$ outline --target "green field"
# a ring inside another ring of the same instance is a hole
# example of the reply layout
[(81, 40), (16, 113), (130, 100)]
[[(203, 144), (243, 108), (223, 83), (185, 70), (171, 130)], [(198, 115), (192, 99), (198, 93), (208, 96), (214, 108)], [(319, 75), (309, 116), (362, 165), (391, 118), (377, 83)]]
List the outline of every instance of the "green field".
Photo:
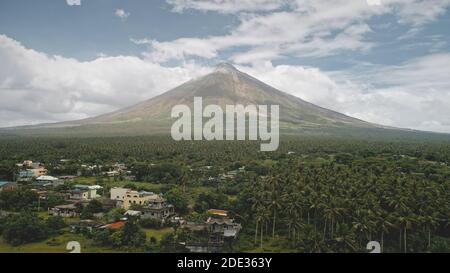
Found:
[(81, 247), (81, 252), (88, 253), (113, 252), (119, 252), (113, 249), (108, 249), (96, 246), (89, 240), (82, 235), (67, 232), (62, 235), (56, 236), (41, 242), (30, 243), (18, 246), (12, 246), (8, 244), (0, 237), (0, 253), (69, 253), (71, 250), (66, 250), (66, 246), (68, 242), (72, 241), (76, 241), (80, 243)]
[(173, 232), (173, 228), (162, 228), (162, 229), (155, 230), (157, 229), (144, 229), (145, 234), (146, 232), (147, 241), (149, 241), (151, 237), (152, 237), (156, 238), (158, 242), (161, 240), (164, 235)]

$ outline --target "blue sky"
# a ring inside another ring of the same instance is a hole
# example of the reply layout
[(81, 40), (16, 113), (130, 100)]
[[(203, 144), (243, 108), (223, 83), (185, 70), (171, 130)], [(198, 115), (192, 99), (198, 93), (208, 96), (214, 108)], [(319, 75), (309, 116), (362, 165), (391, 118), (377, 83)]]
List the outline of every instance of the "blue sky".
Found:
[(450, 0), (239, 0), (129, 0), (48, 0), (44, 1), (0, 0), (0, 85), (0, 92), (5, 100), (0, 101), (0, 127), (83, 118), (118, 109), (152, 97), (188, 80), (209, 73), (218, 62), (225, 61), (233, 63), (240, 69), (278, 88), (316, 104), (366, 120), (387, 125), (450, 133), (450, 81), (447, 76), (450, 72)]
[[(18, 0), (11, 1), (0, 0), (0, 32), (19, 41), (28, 47), (50, 54), (55, 54), (85, 60), (95, 59), (100, 52), (109, 55), (126, 55), (131, 54), (138, 55), (144, 48), (130, 42), (130, 38), (150, 37), (162, 41), (172, 40), (184, 36), (199, 36), (224, 34), (229, 26), (236, 22), (235, 17), (228, 15), (218, 15), (213, 13), (195, 12), (190, 12), (183, 14), (171, 12), (171, 6), (164, 1), (154, 0), (133, 0), (129, 1), (109, 0), (84, 0), (81, 5), (70, 6), (63, 0), (50, 0), (40, 1)], [(131, 15), (124, 22), (114, 14), (117, 9), (122, 9)]]

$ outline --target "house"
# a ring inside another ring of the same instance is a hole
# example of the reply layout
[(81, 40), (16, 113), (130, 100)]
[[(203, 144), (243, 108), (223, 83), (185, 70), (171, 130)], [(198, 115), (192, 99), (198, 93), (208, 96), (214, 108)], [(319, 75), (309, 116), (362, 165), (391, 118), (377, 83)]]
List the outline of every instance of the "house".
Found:
[(75, 200), (82, 201), (86, 201), (91, 200), (90, 195), (90, 194), (89, 190), (75, 189), (70, 192), (70, 199)]
[(77, 211), (77, 207), (73, 202), (72, 204), (55, 206), (56, 207), (50, 208), (48, 210), (48, 214), (52, 216), (72, 217), (76, 217), (80, 215)]
[(152, 192), (140, 191), (128, 190), (130, 191), (127, 191), (123, 200), (123, 208), (127, 210), (134, 204), (140, 205), (144, 205), (145, 201), (151, 199), (153, 195), (156, 195)]
[[(165, 198), (162, 197), (162, 195), (151, 192), (127, 190), (123, 198), (123, 208), (127, 210), (134, 204), (142, 206), (141, 212), (142, 212), (141, 218), (153, 218), (164, 219), (174, 214), (174, 209), (173, 205), (167, 203)], [(122, 196), (124, 189), (116, 188), (118, 189), (111, 189), (112, 198), (120, 200)]]
[(40, 185), (50, 185), (55, 187), (64, 184), (64, 181), (63, 181), (58, 178), (51, 176), (44, 175), (42, 176), (38, 176), (40, 177), (36, 178), (36, 182)]
[(162, 220), (174, 214), (174, 209), (173, 205), (167, 203), (166, 199), (162, 197), (162, 195), (157, 194), (153, 194), (149, 199), (145, 201), (144, 206), (142, 211), (143, 213), (142, 218), (157, 218)]
[(162, 207), (160, 207), (144, 206), (142, 213), (143, 213), (141, 217), (144, 218), (157, 218), (162, 220), (174, 214), (174, 206), (169, 204)]
[(21, 181), (25, 182), (30, 181), (34, 178), (47, 175), (48, 173), (47, 169), (44, 168), (43, 164), (39, 163), (34, 163), (31, 161), (24, 161), (24, 162), (21, 167), (25, 167), (28, 169), (24, 170), (20, 170), (18, 176), (18, 180)]
[(228, 238), (236, 238), (239, 232), (242, 228), (240, 224), (235, 222), (234, 219), (226, 218), (219, 218), (209, 217), (206, 223), (208, 227), (209, 232), (220, 235), (221, 237)]
[(17, 183), (5, 181), (0, 181), (0, 192), (3, 191), (12, 190), (17, 188), (18, 187)]
[(75, 188), (71, 193), (71, 199), (76, 200), (82, 200), (86, 201), (98, 198), (101, 196), (97, 194), (97, 189), (102, 189), (102, 187), (98, 185), (75, 185), (74, 188)]
[(127, 192), (131, 191), (130, 189), (118, 187), (114, 187), (110, 189), (110, 198), (111, 200), (115, 200), (123, 202), (127, 193)]

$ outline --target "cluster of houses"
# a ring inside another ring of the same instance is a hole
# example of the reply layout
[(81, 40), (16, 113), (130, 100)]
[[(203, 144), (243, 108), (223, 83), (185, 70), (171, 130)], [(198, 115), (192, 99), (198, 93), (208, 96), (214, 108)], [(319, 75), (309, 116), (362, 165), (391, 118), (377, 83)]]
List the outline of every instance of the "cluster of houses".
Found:
[(135, 180), (135, 176), (133, 176), (131, 170), (123, 163), (119, 163), (117, 162), (111, 166), (105, 167), (107, 166), (97, 165), (92, 165), (84, 164), (80, 165), (80, 170), (78, 171), (78, 175), (82, 175), (83, 171), (88, 171), (92, 173), (101, 175), (103, 176), (112, 178), (117, 177), (123, 177), (124, 179), (131, 180)]
[[(102, 187), (98, 185), (75, 185), (72, 189), (58, 193), (64, 200), (64, 204), (58, 205), (52, 208), (48, 208), (48, 213), (53, 216), (72, 217), (76, 217), (80, 216), (79, 206), (86, 206), (91, 200), (98, 199), (102, 202), (102, 205), (108, 205), (106, 201), (96, 192), (102, 189)], [(45, 199), (47, 194), (50, 193), (47, 191), (39, 191), (38, 193), (41, 198)]]
[[(192, 232), (199, 231), (206, 231), (209, 237), (207, 243), (194, 241), (184, 242), (180, 242), (185, 248), (192, 252), (217, 252), (221, 250), (225, 242), (230, 242), (237, 238), (242, 226), (229, 216), (228, 211), (213, 209), (208, 211), (209, 217), (204, 223), (198, 223), (187, 221), (175, 214), (173, 205), (169, 204), (162, 194), (157, 194), (152, 192), (140, 191), (118, 187), (110, 188), (110, 197), (111, 207), (122, 208), (126, 211), (123, 216), (118, 222), (106, 223), (99, 217), (87, 220), (81, 220), (70, 227), (73, 232), (78, 232), (81, 230), (86, 230), (90, 232), (96, 229), (105, 229), (116, 230), (122, 228), (130, 216), (140, 219), (152, 218), (161, 220), (164, 223), (168, 223), (177, 224), (181, 229)], [(78, 202), (56, 206), (49, 209), (49, 215), (58, 215), (64, 217), (80, 217), (78, 206), (84, 202), (97, 197), (103, 204), (106, 198), (101, 198), (95, 193), (101, 186), (89, 186), (77, 185), (72, 193), (79, 192), (79, 194), (71, 195), (71, 199)]]
[(34, 162), (30, 160), (26, 160), (22, 163), (15, 164), (22, 169), (19, 172), (17, 180), (20, 182), (29, 182), (33, 180), (42, 176), (46, 176), (48, 173), (48, 171), (43, 164), (38, 162)]
[[(16, 180), (19, 182), (32, 182), (39, 185), (54, 186), (63, 184), (66, 180), (75, 178), (76, 176), (65, 176), (54, 177), (48, 175), (48, 171), (43, 163), (38, 162), (34, 162), (30, 160), (26, 160), (23, 162), (15, 165), (20, 168), (19, 172), (16, 175)], [(107, 167), (99, 165), (80, 164), (77, 174), (80, 177), (86, 170), (98, 175), (101, 175), (107, 177), (117, 177), (121, 176), (128, 180), (136, 180), (132, 173), (124, 163), (116, 163), (111, 166)], [(61, 162), (65, 162), (70, 161), (62, 158)], [(55, 170), (61, 167), (60, 165), (54, 167)], [(105, 169), (106, 167), (106, 171), (102, 171)]]
[(66, 193), (65, 204), (58, 205), (48, 209), (49, 215), (56, 216), (68, 217), (72, 218), (80, 216), (80, 207), (86, 206), (90, 201), (95, 199), (101, 202), (102, 206), (108, 210), (115, 208), (122, 208), (126, 211), (120, 221), (111, 223), (105, 223), (102, 219), (104, 215), (103, 213), (94, 214), (94, 219), (86, 220), (81, 220), (76, 224), (72, 225), (71, 229), (75, 232), (81, 230), (86, 229), (90, 231), (97, 228), (116, 229), (122, 228), (128, 218), (132, 216), (142, 219), (149, 218), (159, 219), (163, 222), (170, 217), (174, 215), (174, 206), (167, 203), (166, 199), (161, 194), (157, 194), (152, 192), (138, 191), (125, 188), (115, 187), (110, 189), (110, 198), (103, 197), (96, 192), (103, 187), (96, 185), (75, 185), (73, 189)]
[[(226, 241), (231, 241), (236, 238), (243, 227), (231, 217), (227, 211), (217, 209), (208, 211), (209, 215), (208, 219), (202, 223), (190, 222), (175, 214), (175, 209), (173, 205), (168, 203), (164, 195), (146, 191), (138, 191), (121, 187), (114, 187), (110, 189), (108, 198), (102, 186), (96, 185), (77, 185), (55, 189), (57, 187), (63, 185), (73, 185), (65, 182), (73, 182), (76, 176), (50, 176), (43, 163), (27, 160), (17, 165), (20, 169), (16, 177), (17, 182), (27, 182), (33, 186), (33, 190), (37, 192), (40, 200), (52, 195), (60, 196), (64, 200), (61, 204), (48, 208), (48, 214), (54, 216), (61, 216), (67, 218), (78, 218), (85, 207), (93, 200), (99, 200), (105, 212), (115, 208), (122, 208), (124, 212), (123, 216), (119, 221), (108, 223), (103, 212), (94, 214), (92, 219), (83, 219), (71, 225), (71, 229), (74, 233), (84, 229), (90, 232), (95, 229), (110, 229), (114, 230), (122, 228), (130, 217), (142, 219), (150, 218), (159, 220), (163, 223), (170, 223), (175, 224), (183, 230), (192, 232), (204, 230), (209, 237), (207, 243), (191, 241), (182, 243), (190, 252), (219, 252)], [(131, 173), (125, 164), (115, 163), (109, 171), (99, 173), (107, 177), (128, 176), (132, 179)], [(245, 172), (245, 167), (235, 170), (226, 172), (213, 179), (227, 180), (233, 179), (241, 172)], [(0, 191), (14, 189), (19, 186), (16, 182), (0, 181)], [(101, 170), (101, 166), (81, 165), (81, 168)], [(204, 171), (210, 170), (212, 166), (205, 166)]]

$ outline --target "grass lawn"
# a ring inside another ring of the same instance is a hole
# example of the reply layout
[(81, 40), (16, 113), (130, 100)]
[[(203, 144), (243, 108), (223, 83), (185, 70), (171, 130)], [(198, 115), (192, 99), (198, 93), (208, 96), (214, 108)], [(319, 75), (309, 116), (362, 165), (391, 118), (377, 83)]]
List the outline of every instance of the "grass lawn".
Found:
[(92, 241), (88, 240), (83, 235), (66, 232), (64, 234), (44, 240), (44, 241), (17, 246), (12, 246), (4, 241), (2, 237), (0, 237), (0, 253), (69, 253), (70, 251), (65, 249), (68, 242), (72, 241), (76, 241), (80, 243), (82, 253), (92, 253), (109, 252), (107, 253), (120, 252), (113, 249), (104, 248), (93, 245)]
[(167, 227), (168, 228), (158, 229), (143, 229), (146, 234), (147, 238), (147, 240), (150, 240), (151, 237), (155, 237), (156, 238), (158, 242), (162, 239), (163, 235), (169, 233), (173, 232), (173, 228)]

